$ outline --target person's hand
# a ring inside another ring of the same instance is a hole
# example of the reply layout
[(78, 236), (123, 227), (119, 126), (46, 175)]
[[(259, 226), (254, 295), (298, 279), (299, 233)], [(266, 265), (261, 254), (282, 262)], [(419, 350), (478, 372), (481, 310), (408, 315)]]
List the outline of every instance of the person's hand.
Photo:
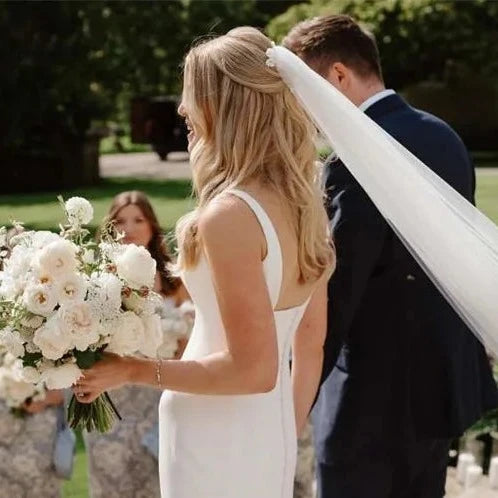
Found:
[(106, 353), (101, 360), (96, 363), (89, 369), (83, 371), (83, 375), (72, 388), (77, 400), (81, 403), (91, 403), (104, 392), (121, 387), (129, 382), (132, 362), (132, 359), (118, 356), (114, 354)]
[(57, 390), (47, 391), (44, 399), (39, 401), (32, 401), (24, 403), (22, 407), (25, 412), (29, 414), (37, 414), (45, 410), (46, 408), (59, 405), (63, 403), (63, 395), (61, 391)]

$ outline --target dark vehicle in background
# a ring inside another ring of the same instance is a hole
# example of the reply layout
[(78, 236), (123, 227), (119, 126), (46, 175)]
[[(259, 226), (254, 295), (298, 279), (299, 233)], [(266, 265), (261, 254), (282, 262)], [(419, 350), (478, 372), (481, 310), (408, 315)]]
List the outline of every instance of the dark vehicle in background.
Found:
[(180, 151), (187, 151), (187, 138), (188, 132), (183, 118), (178, 115), (179, 97), (173, 96), (159, 96), (157, 97), (137, 97), (132, 99), (131, 104), (131, 139), (133, 143), (142, 144), (150, 144), (161, 160), (166, 160), (168, 153)]

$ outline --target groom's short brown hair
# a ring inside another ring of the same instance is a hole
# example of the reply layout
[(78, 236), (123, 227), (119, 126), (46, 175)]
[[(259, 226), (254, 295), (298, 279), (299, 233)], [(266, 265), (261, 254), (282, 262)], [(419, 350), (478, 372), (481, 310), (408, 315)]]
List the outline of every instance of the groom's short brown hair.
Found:
[(373, 34), (364, 29), (352, 18), (346, 15), (331, 15), (318, 17), (299, 23), (287, 34), (283, 41), (283, 45), (301, 58), (316, 71), (324, 77), (328, 69), (334, 62), (341, 62), (353, 70), (359, 75), (364, 77), (375, 76), (382, 80), (382, 73), (378, 48)]

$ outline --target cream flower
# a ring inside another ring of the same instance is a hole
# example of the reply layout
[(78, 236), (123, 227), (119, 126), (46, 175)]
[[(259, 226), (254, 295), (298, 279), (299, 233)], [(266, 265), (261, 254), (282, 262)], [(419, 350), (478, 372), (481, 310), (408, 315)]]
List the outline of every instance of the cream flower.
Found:
[(61, 328), (61, 323), (57, 316), (53, 316), (41, 327), (35, 332), (33, 340), (34, 344), (39, 347), (44, 357), (51, 360), (55, 360), (59, 359), (70, 349), (72, 341), (72, 334)]
[(82, 375), (81, 371), (75, 363), (67, 363), (60, 366), (48, 368), (42, 373), (41, 378), (48, 390), (55, 389), (63, 389), (71, 387)]
[(64, 239), (59, 239), (59, 240), (52, 242), (39, 251), (37, 258), (37, 264), (40, 272), (45, 272), (55, 277), (69, 273), (74, 272), (77, 266), (77, 261), (76, 256), (78, 249), (76, 245), (69, 241)]
[(9, 327), (0, 330), (0, 343), (9, 353), (15, 357), (22, 357), (25, 353), (24, 342), (21, 337), (18, 331), (16, 331)]
[(26, 288), (23, 295), (23, 301), (26, 308), (32, 313), (36, 315), (47, 316), (52, 312), (57, 304), (57, 299), (52, 287), (41, 284), (29, 284)]
[(58, 313), (59, 318), (61, 322), (61, 328), (70, 333), (72, 344), (75, 348), (81, 351), (85, 351), (91, 345), (97, 342), (100, 337), (98, 329), (99, 325), (98, 320), (93, 316), (91, 306), (85, 302), (73, 303), (61, 307)]
[(143, 344), (145, 339), (145, 334), (144, 325), (141, 319), (134, 313), (129, 311), (123, 313), (112, 325), (109, 344), (107, 350), (120, 355), (130, 355), (138, 351)]
[(153, 287), (156, 270), (156, 263), (146, 248), (132, 244), (126, 246), (125, 251), (116, 258), (115, 261), (118, 276), (124, 280), (128, 286), (134, 289), (139, 289), (143, 287)]
[(84, 300), (87, 290), (88, 285), (84, 275), (77, 273), (64, 275), (57, 282), (56, 286), (58, 301), (61, 305), (71, 303), (82, 301)]

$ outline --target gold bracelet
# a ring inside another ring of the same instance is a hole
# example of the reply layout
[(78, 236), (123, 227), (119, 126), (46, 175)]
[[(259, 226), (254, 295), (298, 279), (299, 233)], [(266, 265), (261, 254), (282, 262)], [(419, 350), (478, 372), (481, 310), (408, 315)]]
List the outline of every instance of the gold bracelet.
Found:
[(158, 386), (158, 387), (162, 389), (162, 379), (161, 375), (162, 359), (161, 360), (160, 358), (156, 360), (156, 379)]

